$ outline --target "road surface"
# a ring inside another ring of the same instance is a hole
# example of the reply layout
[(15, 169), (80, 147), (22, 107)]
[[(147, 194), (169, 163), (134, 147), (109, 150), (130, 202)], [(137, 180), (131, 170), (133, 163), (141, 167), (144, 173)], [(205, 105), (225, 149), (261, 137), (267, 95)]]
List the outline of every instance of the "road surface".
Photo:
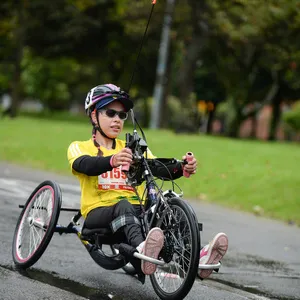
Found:
[[(0, 279), (0, 299), (6, 300), (13, 299), (76, 299), (139, 299), (148, 300), (157, 298), (148, 278), (144, 286), (134, 278), (125, 274), (122, 270), (108, 271), (99, 267), (91, 258), (76, 236), (55, 234), (44, 254), (36, 264), (26, 271), (21, 273), (14, 267), (11, 254), (11, 247), (13, 234), (16, 222), (20, 212), (18, 204), (24, 204), (30, 194), (37, 185), (44, 180), (48, 179), (57, 181), (61, 186), (63, 194), (63, 206), (79, 208), (80, 191), (76, 179), (47, 172), (29, 169), (6, 163), (0, 162)], [(273, 299), (300, 299), (300, 228), (274, 221), (200, 202), (189, 200), (196, 211), (199, 221), (205, 225), (201, 236), (202, 244), (208, 243), (215, 233), (222, 231), (226, 232), (229, 238), (229, 249), (224, 259), (219, 273), (213, 273), (209, 279), (202, 281), (197, 279), (191, 291), (186, 299)], [(68, 224), (73, 214), (68, 212), (61, 212), (59, 223)]]

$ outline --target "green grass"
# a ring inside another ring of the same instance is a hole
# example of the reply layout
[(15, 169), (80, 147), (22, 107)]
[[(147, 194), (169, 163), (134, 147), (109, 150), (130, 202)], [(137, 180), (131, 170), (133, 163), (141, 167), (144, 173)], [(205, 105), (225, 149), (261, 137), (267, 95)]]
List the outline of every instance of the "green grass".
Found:
[[(273, 143), (258, 141), (232, 140), (226, 138), (197, 135), (177, 135), (169, 131), (157, 131), (145, 130), (147, 141), (153, 153), (159, 157), (173, 157), (180, 158), (187, 151), (193, 151), (198, 160), (198, 173), (189, 179), (182, 178), (177, 181), (184, 191), (185, 197), (213, 202), (236, 209), (253, 212), (253, 207), (259, 207), (259, 212), (265, 216), (286, 221), (293, 221), (300, 225), (300, 149), (299, 144), (285, 143)], [(14, 120), (6, 119), (0, 121), (0, 160), (14, 162), (19, 164), (52, 171), (64, 174), (70, 174), (66, 154), (68, 146), (72, 141), (89, 139), (91, 135), (91, 128), (88, 119), (85, 123), (21, 117)]]

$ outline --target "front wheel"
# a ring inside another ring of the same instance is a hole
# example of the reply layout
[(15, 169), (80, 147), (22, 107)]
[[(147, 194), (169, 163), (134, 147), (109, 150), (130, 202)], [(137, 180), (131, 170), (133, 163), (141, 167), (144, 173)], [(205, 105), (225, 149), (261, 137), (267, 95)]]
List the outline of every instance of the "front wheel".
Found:
[(59, 215), (61, 206), (61, 191), (59, 185), (52, 181), (44, 181), (33, 191), (26, 203), (18, 219), (13, 238), (12, 253), (14, 263), (19, 267), (25, 269), (33, 265), (41, 257), (48, 245), (53, 235)]
[(150, 276), (151, 282), (155, 291), (160, 298), (165, 300), (174, 299), (182, 299), (188, 294), (194, 283), (198, 269), (200, 248), (200, 235), (198, 227), (197, 217), (193, 213), (189, 206), (181, 198), (172, 198), (168, 200), (170, 208), (166, 208), (162, 214), (156, 225), (163, 230), (165, 237), (165, 242), (163, 251), (161, 252), (164, 259), (168, 263), (163, 267), (158, 266), (156, 272)]

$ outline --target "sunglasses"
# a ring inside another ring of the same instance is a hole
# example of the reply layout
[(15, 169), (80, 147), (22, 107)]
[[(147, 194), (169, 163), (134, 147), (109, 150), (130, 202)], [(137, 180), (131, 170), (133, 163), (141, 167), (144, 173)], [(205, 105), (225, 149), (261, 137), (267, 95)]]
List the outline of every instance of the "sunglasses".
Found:
[(118, 116), (121, 120), (126, 120), (128, 116), (128, 113), (123, 111), (117, 111), (113, 109), (104, 109), (99, 112), (105, 112), (106, 116), (110, 118), (114, 118), (117, 114)]

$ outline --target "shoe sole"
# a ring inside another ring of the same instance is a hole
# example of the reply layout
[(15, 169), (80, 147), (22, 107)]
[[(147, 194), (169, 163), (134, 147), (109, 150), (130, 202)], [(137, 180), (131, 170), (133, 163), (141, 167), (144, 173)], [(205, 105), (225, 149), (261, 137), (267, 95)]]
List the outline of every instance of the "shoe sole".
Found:
[[(161, 229), (157, 227), (150, 230), (145, 242), (143, 252), (144, 255), (152, 258), (157, 259), (160, 252), (163, 246), (164, 242), (164, 235)], [(144, 274), (146, 275), (150, 275), (154, 273), (156, 271), (157, 265), (149, 262), (147, 261), (142, 260), (141, 264), (141, 268)]]
[[(211, 249), (211, 253), (209, 254), (209, 258), (207, 262), (205, 263), (206, 265), (211, 264), (217, 264), (223, 257), (226, 253), (228, 248), (228, 239), (227, 235), (223, 233), (219, 233), (214, 239), (211, 243), (212, 245)], [(210, 274), (214, 271), (211, 269), (199, 269), (198, 274), (198, 276), (202, 279), (204, 279), (210, 276)]]

